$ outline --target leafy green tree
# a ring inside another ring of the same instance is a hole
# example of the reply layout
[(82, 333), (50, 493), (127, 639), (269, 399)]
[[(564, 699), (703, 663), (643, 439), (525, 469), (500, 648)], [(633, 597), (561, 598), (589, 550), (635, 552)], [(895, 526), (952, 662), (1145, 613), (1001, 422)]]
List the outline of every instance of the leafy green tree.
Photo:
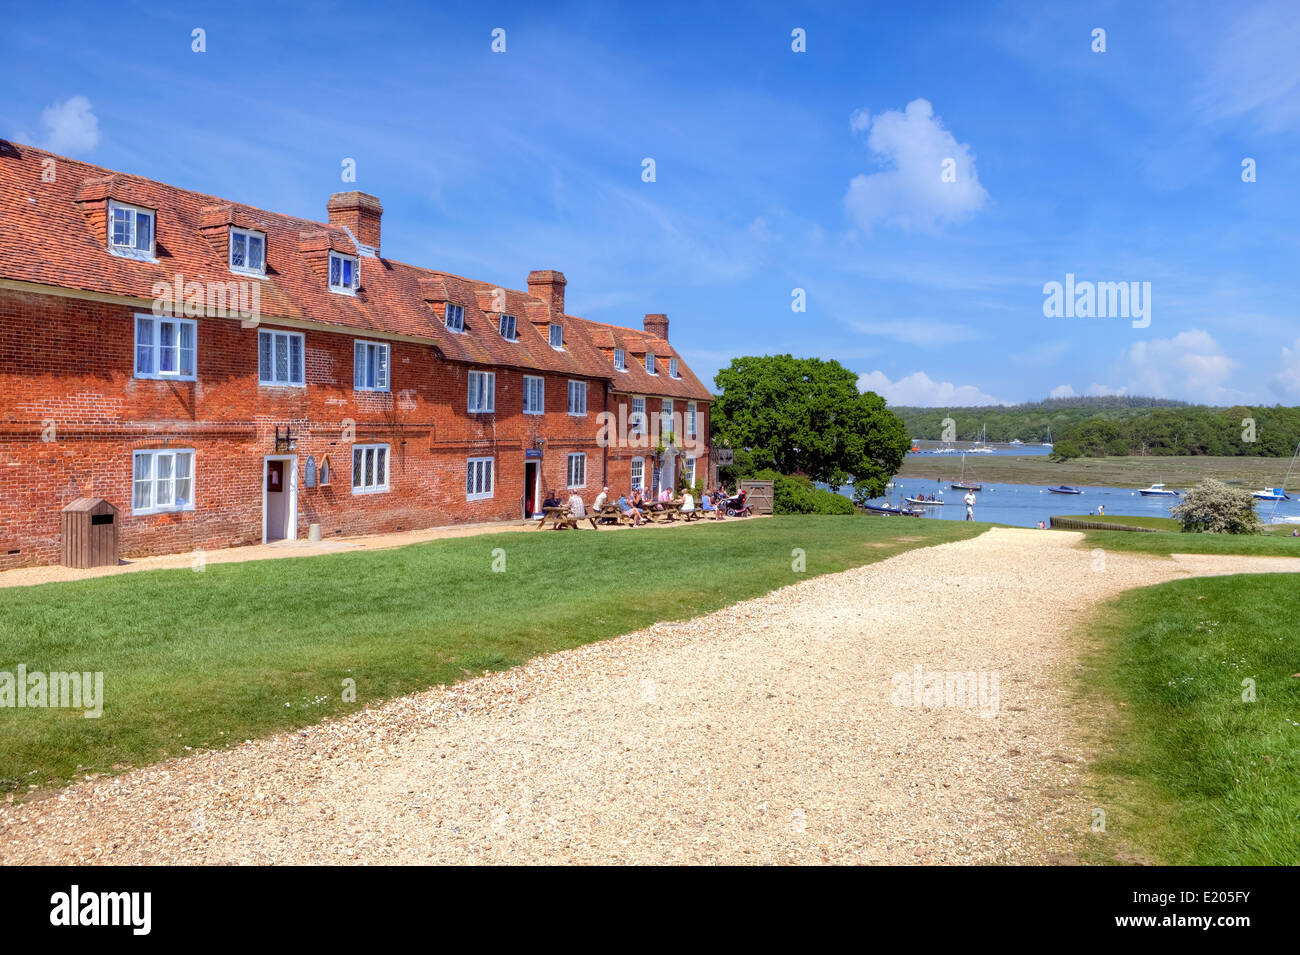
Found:
[(770, 467), (783, 474), (802, 473), (814, 481), (839, 486), (851, 480), (879, 495), (900, 466), (911, 441), (901, 420), (888, 409), (879, 394), (858, 391), (856, 374), (835, 361), (779, 355), (736, 358), (714, 378), (720, 393), (711, 410), (714, 444), (730, 444), (740, 461), (739, 449), (749, 451), (753, 468)]
[(1233, 534), (1252, 534), (1260, 532), (1260, 523), (1251, 492), (1245, 489), (1233, 487), (1213, 479), (1208, 479), (1186, 492), (1180, 503), (1171, 509), (1171, 513), (1180, 523), (1184, 532), (1228, 533)]
[(1075, 442), (1068, 440), (1064, 440), (1055, 443), (1050, 457), (1054, 460), (1063, 462), (1072, 458), (1080, 457), (1083, 453), (1080, 447)]

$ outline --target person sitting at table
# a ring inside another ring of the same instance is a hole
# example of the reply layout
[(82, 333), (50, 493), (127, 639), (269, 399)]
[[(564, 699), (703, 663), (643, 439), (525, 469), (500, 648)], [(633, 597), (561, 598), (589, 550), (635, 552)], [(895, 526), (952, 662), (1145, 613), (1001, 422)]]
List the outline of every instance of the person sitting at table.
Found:
[(608, 502), (608, 494), (609, 490), (608, 486), (604, 486), (596, 498), (593, 504), (593, 512), (598, 514), (602, 508), (604, 508)]
[(684, 513), (689, 512), (694, 512), (696, 508), (693, 495), (690, 489), (684, 489), (680, 500), (678, 503), (680, 511)]
[(658, 503), (662, 504), (670, 502), (672, 499), (672, 493), (669, 488), (666, 486), (660, 490), (658, 497)]
[(706, 518), (711, 517), (717, 517), (718, 509), (713, 503), (713, 493), (706, 491), (701, 498), (701, 508)]
[(578, 491), (574, 490), (570, 496), (567, 503), (567, 508), (572, 516), (578, 518), (583, 518), (587, 515), (584, 503)]
[(543, 501), (543, 508), (560, 507), (561, 503), (554, 491), (549, 488)]
[(634, 488), (632, 491), (631, 501), (630, 502), (633, 508), (643, 512), (646, 508), (647, 503), (643, 496), (640, 488)]
[(641, 511), (637, 508), (631, 505), (626, 496), (620, 496), (616, 505), (622, 514), (633, 518), (633, 527), (638, 527), (642, 519)]

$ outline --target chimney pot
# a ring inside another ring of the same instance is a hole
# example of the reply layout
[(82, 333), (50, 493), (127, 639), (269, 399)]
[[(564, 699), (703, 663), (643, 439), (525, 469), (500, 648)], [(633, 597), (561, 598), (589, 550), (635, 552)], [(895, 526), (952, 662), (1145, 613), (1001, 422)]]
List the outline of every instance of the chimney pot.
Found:
[(331, 225), (347, 228), (359, 243), (374, 248), (378, 254), (381, 242), (381, 221), (383, 208), (378, 197), (357, 191), (332, 194), (327, 204), (328, 220)]
[(645, 332), (667, 341), (669, 321), (666, 314), (658, 313), (647, 313), (644, 318), (643, 327)]

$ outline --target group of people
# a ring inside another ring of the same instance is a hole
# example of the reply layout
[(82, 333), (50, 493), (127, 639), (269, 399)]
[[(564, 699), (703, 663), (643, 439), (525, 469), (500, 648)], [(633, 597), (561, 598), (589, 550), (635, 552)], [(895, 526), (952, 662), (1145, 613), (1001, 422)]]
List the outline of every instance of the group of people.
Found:
[[(697, 506), (705, 518), (722, 520), (728, 495), (725, 485), (720, 485), (703, 493), (698, 506), (691, 489), (685, 488), (676, 496), (667, 488), (662, 489), (655, 498), (645, 496), (640, 488), (633, 488), (629, 494), (621, 495), (613, 503), (622, 515), (631, 519), (633, 528), (649, 522), (648, 512), (662, 509), (665, 504), (675, 505), (681, 513), (696, 512)], [(582, 518), (588, 515), (587, 509), (580, 495), (575, 489), (566, 501), (562, 502), (554, 491), (548, 491), (542, 503), (543, 508), (564, 506), (575, 517)], [(610, 502), (610, 489), (605, 485), (592, 504), (592, 514), (598, 515)]]

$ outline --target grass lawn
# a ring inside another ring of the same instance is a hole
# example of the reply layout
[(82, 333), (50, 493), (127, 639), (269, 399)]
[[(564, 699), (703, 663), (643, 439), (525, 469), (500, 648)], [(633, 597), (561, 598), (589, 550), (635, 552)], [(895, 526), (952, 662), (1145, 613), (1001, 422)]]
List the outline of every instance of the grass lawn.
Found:
[[(1085, 532), (1086, 546), (1110, 550), (1140, 552), (1155, 555), (1167, 555), (1177, 553), (1300, 557), (1300, 537), (1290, 536), (1295, 526), (1275, 525), (1259, 535), (1236, 535), (1174, 532), (1139, 533), (1128, 531), (1105, 531), (1097, 530)], [(1118, 523), (1140, 524), (1140, 518), (1106, 515)], [(1095, 522), (1096, 517), (1080, 518)], [(1163, 520), (1158, 517), (1145, 520)]]
[[(965, 539), (985, 529), (960, 522), (871, 520), (858, 516), (800, 516), (664, 530), (565, 533), (526, 531), (438, 541), (390, 550), (207, 566), (201, 574), (187, 569), (124, 574), (84, 581), (0, 590), (0, 671), (103, 671), (105, 703), (101, 719), (85, 719), (80, 710), (0, 709), (0, 791), (26, 792), (63, 783), (73, 776), (145, 764), (195, 748), (218, 747), (320, 720), (362, 705), (518, 664), (540, 654), (628, 633), (660, 620), (687, 619), (812, 576), (873, 562), (915, 547)], [(342, 701), (343, 680), (355, 679), (356, 703)], [(806, 571), (792, 570), (794, 547), (806, 551)], [(505, 561), (504, 573), (491, 570), (498, 547)]]
[[(1127, 593), (1105, 606), (1092, 632), (1098, 639), (1082, 677), (1083, 692), (1115, 716), (1101, 730), (1103, 755), (1096, 768), (1096, 804), (1107, 812), (1107, 836), (1095, 840), (1114, 860), (1136, 855), (1158, 863), (1185, 865), (1294, 865), (1300, 858), (1300, 676), (1300, 587), (1293, 575), (1259, 575), (1179, 581)], [(1243, 680), (1255, 680), (1255, 702), (1243, 702)]]

